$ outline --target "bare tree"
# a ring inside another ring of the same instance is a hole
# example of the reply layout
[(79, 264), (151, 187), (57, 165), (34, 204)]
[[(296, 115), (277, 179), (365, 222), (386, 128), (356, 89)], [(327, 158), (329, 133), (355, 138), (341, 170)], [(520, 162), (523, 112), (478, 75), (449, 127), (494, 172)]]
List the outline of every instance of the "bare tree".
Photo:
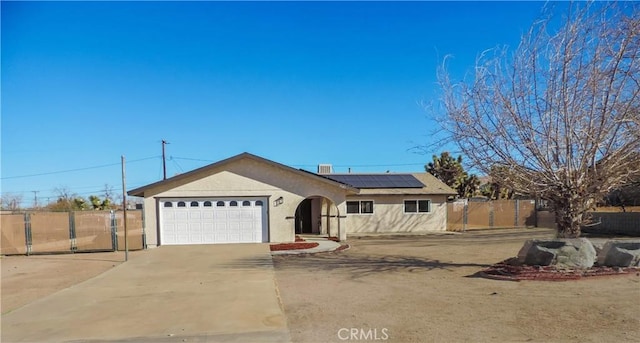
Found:
[(66, 186), (61, 186), (54, 188), (54, 191), (60, 201), (60, 199), (66, 202), (71, 202), (76, 196), (76, 194), (71, 191), (71, 189)]
[(114, 192), (114, 187), (106, 183), (104, 185), (103, 192), (103, 196), (104, 198), (110, 200), (108, 201), (112, 201), (115, 199), (113, 199), (115, 191)]
[(15, 211), (20, 209), (23, 198), (23, 194), (2, 193), (1, 197), (0, 198), (1, 204), (0, 208), (4, 210), (8, 210)]
[(472, 77), (461, 81), (453, 81), (444, 63), (438, 74), (443, 96), (444, 112), (438, 117), (444, 129), (476, 167), (488, 173), (490, 167), (501, 166), (509, 169), (508, 186), (520, 193), (534, 195), (546, 200), (555, 211), (559, 237), (578, 237), (582, 226), (589, 223), (588, 213), (602, 196), (640, 173), (640, 29), (640, 16), (637, 3), (597, 3), (572, 3), (558, 26), (550, 16), (534, 23), (513, 54), (505, 48), (487, 50), (478, 57)]
[(85, 199), (72, 192), (69, 188), (65, 186), (54, 188), (54, 192), (57, 194), (57, 198), (56, 202), (48, 204), (47, 207), (49, 210), (60, 211), (86, 210), (89, 206)]

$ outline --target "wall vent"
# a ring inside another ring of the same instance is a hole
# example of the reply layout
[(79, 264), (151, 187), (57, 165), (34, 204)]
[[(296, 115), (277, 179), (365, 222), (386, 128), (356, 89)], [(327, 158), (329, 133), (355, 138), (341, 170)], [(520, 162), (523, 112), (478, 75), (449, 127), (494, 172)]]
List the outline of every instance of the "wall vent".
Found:
[(333, 173), (332, 165), (330, 164), (319, 164), (318, 167), (318, 174), (329, 174)]

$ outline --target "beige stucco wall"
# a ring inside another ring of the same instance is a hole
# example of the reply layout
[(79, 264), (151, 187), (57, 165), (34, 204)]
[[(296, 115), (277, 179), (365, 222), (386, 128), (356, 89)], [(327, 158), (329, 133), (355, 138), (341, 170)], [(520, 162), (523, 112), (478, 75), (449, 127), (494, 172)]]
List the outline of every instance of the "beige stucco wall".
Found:
[[(144, 207), (145, 211), (145, 229), (148, 246), (158, 245), (158, 202), (161, 198), (184, 197), (242, 197), (246, 196), (267, 197), (269, 201), (267, 211), (269, 227), (269, 242), (293, 242), (295, 237), (294, 231), (295, 227), (294, 218), (296, 209), (300, 202), (309, 196), (321, 196), (329, 199), (336, 204), (341, 214), (346, 212), (345, 198), (347, 191), (337, 186), (309, 177), (251, 159), (241, 159), (225, 165), (217, 169), (209, 169), (205, 173), (197, 173), (186, 179), (171, 181), (145, 191)], [(275, 204), (274, 201), (280, 197), (284, 198), (281, 204)], [(346, 233), (342, 232), (342, 239), (346, 239)]]
[[(446, 231), (446, 196), (438, 195), (351, 195), (347, 197), (347, 201), (364, 200), (370, 200), (374, 201), (374, 214), (346, 214), (346, 219), (347, 233), (414, 233), (442, 231)], [(427, 213), (404, 213), (404, 200), (426, 200), (431, 200), (431, 212)]]

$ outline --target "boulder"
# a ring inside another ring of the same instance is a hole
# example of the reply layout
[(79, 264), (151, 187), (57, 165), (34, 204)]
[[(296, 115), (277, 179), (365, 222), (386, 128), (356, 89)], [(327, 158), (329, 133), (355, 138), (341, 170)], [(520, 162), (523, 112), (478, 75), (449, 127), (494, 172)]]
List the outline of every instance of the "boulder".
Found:
[(518, 254), (518, 259), (520, 263), (527, 265), (532, 265), (545, 266), (552, 265), (564, 269), (585, 269), (590, 268), (595, 264), (597, 256), (595, 248), (589, 240), (585, 238), (578, 238), (576, 239), (533, 240), (528, 240), (524, 245)]
[(518, 259), (522, 264), (529, 265), (536, 265), (543, 266), (550, 265), (555, 257), (552, 249), (549, 249), (541, 245), (537, 245), (533, 240), (528, 240), (518, 254)]
[(598, 257), (598, 265), (602, 266), (617, 267), (640, 267), (640, 240), (634, 240), (632, 241), (609, 241), (605, 243)]

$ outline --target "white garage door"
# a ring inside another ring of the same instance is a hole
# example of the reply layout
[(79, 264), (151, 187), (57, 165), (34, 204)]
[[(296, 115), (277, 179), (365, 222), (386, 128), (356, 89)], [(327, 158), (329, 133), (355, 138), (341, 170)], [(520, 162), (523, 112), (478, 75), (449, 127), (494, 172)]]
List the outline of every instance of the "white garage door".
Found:
[(193, 199), (180, 198), (182, 199), (164, 199), (160, 201), (161, 244), (168, 245), (201, 244), (232, 243), (259, 243), (268, 241), (267, 229), (266, 198), (227, 198)]

